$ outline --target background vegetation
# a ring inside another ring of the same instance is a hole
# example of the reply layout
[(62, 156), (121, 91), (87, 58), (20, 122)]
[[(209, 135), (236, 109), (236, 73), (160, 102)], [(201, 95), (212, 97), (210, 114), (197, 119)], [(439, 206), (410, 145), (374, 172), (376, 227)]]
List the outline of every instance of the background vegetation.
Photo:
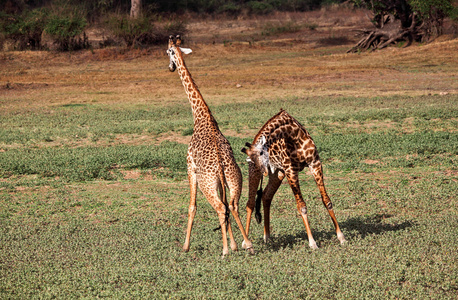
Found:
[[(144, 0), (140, 17), (134, 19), (129, 17), (130, 1), (122, 0), (77, 1), (73, 0), (10, 0), (0, 3), (0, 47), (6, 42), (12, 43), (9, 47), (16, 50), (33, 50), (52, 49), (64, 51), (112, 46), (142, 47), (164, 43), (169, 33), (183, 35), (187, 32), (186, 23), (190, 16), (195, 15), (200, 19), (228, 17), (247, 18), (267, 15), (277, 12), (302, 12), (341, 3), (341, 0), (284, 0), (250, 1), (195, 0), (163, 1)], [(409, 0), (385, 0), (371, 1), (356, 0), (349, 2), (359, 7), (365, 7), (374, 13), (372, 20), (379, 27), (383, 27), (387, 13), (402, 21), (400, 39), (406, 39), (406, 31), (414, 18), (418, 24), (419, 29), (409, 35), (409, 39), (425, 41), (442, 33), (444, 18), (449, 17), (456, 21), (457, 11), (452, 0), (425, 0), (419, 1)], [(88, 42), (87, 31), (96, 28), (103, 31), (101, 43), (96, 44)], [(290, 23), (290, 27), (294, 28), (299, 25)]]

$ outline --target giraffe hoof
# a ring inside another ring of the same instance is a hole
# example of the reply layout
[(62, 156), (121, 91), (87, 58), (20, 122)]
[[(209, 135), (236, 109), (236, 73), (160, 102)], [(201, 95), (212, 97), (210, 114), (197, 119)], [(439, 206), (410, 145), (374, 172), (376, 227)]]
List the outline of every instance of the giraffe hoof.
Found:
[(309, 242), (309, 247), (314, 250), (319, 248), (317, 247), (319, 246), (317, 246), (315, 241), (311, 242)]
[(345, 239), (343, 234), (341, 233), (342, 234), (338, 234), (338, 240), (339, 240), (341, 245), (343, 245), (347, 243), (347, 241)]

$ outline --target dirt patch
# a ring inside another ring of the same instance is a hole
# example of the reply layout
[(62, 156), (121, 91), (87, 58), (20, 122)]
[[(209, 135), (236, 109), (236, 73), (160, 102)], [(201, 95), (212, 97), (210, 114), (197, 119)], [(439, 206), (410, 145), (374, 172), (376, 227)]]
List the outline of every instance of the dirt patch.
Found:
[(158, 145), (163, 142), (166, 141), (176, 142), (178, 143), (185, 144), (189, 144), (191, 140), (191, 136), (185, 136), (178, 134), (180, 133), (172, 132), (168, 132), (170, 133), (166, 133), (160, 134), (157, 138), (156, 136), (156, 140), (155, 144)]
[(363, 161), (365, 164), (374, 165), (379, 163), (381, 162), (377, 160), (366, 159)]
[(123, 174), (123, 178), (127, 180), (136, 180), (138, 179), (149, 180), (147, 181), (155, 179), (154, 178), (154, 177), (151, 172), (151, 171), (131, 170), (122, 170), (120, 172)]

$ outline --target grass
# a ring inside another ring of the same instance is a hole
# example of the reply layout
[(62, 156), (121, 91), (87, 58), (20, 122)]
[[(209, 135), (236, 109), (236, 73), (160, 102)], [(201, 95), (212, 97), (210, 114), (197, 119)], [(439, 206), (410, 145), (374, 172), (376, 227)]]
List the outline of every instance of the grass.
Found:
[[(186, 230), (189, 195), (185, 158), (192, 127), (191, 112), (177, 74), (168, 73), (166, 57), (154, 52), (131, 59), (97, 60), (87, 54), (10, 53), (0, 74), (9, 81), (0, 83), (0, 297), (13, 299), (36, 298), (193, 298), (266, 299), (279, 298), (386, 299), (455, 299), (458, 287), (458, 257), (456, 253), (458, 221), (457, 200), (458, 98), (453, 83), (456, 78), (456, 41), (446, 41), (436, 48), (425, 46), (356, 55), (338, 54), (340, 48), (304, 49), (298, 46), (287, 51), (276, 49), (210, 46), (226, 55), (222, 58), (211, 57), (212, 51), (197, 47), (187, 63), (223, 132), (228, 137), (245, 179), (240, 209), (243, 220), (247, 195), (247, 164), (240, 150), (246, 142), (250, 142), (263, 123), (284, 107), (309, 130), (317, 145), (324, 164), (325, 181), (341, 227), (348, 241), (344, 247), (339, 244), (312, 177), (308, 174), (301, 175), (301, 188), (308, 207), (313, 234), (320, 248), (316, 252), (308, 249), (305, 230), (301, 221), (289, 186), (283, 183), (274, 199), (271, 219), (273, 240), (267, 244), (262, 243), (263, 227), (253, 222), (250, 234), (257, 254), (252, 256), (241, 250), (221, 259), (222, 243), (215, 212), (200, 193), (189, 253), (181, 252)], [(241, 248), (241, 234), (236, 230), (236, 239)]]

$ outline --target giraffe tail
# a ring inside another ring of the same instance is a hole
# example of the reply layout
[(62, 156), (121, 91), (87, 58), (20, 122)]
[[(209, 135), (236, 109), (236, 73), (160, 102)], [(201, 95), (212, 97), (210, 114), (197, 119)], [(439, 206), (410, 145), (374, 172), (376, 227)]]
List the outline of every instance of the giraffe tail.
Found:
[[(222, 192), (222, 198), (221, 200), (225, 207), (225, 221), (226, 229), (227, 229), (229, 222), (230, 215), (230, 211), (229, 207), (227, 203), (226, 187), (224, 170), (223, 167), (221, 170), (220, 177)], [(214, 229), (214, 231), (221, 229), (221, 224), (220, 226)]]

